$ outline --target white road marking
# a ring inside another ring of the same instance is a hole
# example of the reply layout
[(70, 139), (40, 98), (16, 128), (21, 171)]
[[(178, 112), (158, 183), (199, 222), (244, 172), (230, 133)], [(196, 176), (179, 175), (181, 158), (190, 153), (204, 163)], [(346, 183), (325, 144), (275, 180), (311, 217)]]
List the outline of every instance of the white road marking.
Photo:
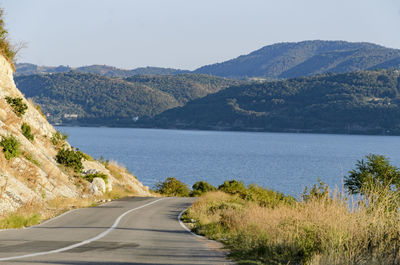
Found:
[(146, 204), (129, 210), (124, 213), (118, 217), (110, 228), (94, 237), (78, 243), (58, 249), (42, 252), (33, 253), (19, 256), (0, 258), (0, 261), (5, 261), (24, 258), (33, 257), (44, 255), (57, 253), (73, 249), (92, 242), (102, 238), (105, 236), (117, 227), (122, 218), (128, 214), (134, 211), (145, 207), (155, 203), (163, 199), (163, 198), (156, 200)]
[(181, 217), (183, 214), (187, 209), (186, 209), (182, 211), (181, 211), (179, 215), (178, 216), (178, 220), (181, 226), (187, 231), (194, 236), (195, 236), (199, 238), (206, 239), (205, 237), (198, 235), (194, 233), (181, 221)]

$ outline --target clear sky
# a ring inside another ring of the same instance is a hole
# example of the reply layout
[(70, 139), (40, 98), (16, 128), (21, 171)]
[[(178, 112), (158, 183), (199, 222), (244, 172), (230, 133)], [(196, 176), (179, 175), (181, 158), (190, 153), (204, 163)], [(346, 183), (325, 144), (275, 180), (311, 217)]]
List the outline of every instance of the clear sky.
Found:
[(319, 39), (330, 40), (362, 41), (371, 42), (394, 48), (400, 48), (400, 0), (165, 0), (0, 0), (0, 5), (5, 9), (8, 28), (10, 36), (14, 42), (26, 42), (28, 47), (21, 52), (18, 61), (51, 66), (61, 65), (78, 66), (96, 64), (105, 64), (128, 69), (145, 66), (155, 66), (188, 69), (194, 69), (200, 66), (230, 59), (273, 43)]

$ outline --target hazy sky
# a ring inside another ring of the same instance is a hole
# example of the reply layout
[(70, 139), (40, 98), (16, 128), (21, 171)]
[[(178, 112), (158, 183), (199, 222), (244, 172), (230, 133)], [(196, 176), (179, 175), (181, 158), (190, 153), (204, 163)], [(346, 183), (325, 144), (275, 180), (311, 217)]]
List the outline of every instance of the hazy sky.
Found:
[(6, 20), (10, 36), (14, 42), (26, 42), (28, 47), (21, 52), (18, 62), (28, 62), (41, 65), (65, 65), (76, 66), (96, 64), (105, 64), (125, 68), (132, 68), (144, 66), (154, 66), (193, 69), (203, 65), (227, 60), (277, 42), (299, 41), (316, 39), (331, 40), (363, 41), (372, 42), (394, 48), (400, 48), (400, 0), (234, 0), (1, 0), (0, 5), (6, 10)]

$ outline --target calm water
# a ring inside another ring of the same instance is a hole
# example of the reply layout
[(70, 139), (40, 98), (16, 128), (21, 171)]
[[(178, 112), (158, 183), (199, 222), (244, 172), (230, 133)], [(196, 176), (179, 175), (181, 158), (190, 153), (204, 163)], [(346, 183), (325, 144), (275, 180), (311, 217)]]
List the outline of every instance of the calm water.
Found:
[(67, 133), (71, 144), (96, 158), (102, 156), (106, 159), (115, 160), (123, 164), (146, 185), (153, 186), (155, 182), (173, 176), (191, 185), (198, 180), (205, 180), (215, 185), (220, 185), (225, 179), (234, 179), (243, 180), (246, 184), (253, 183), (294, 195), (298, 195), (303, 191), (305, 186), (309, 186), (315, 183), (319, 177), (332, 187), (342, 186), (343, 178), (355, 164), (357, 160), (369, 153), (383, 154), (389, 157), (394, 164), (400, 166), (400, 137), (394, 136), (369, 136), (273, 133), (224, 132), (115, 128), (59, 127), (58, 130)]

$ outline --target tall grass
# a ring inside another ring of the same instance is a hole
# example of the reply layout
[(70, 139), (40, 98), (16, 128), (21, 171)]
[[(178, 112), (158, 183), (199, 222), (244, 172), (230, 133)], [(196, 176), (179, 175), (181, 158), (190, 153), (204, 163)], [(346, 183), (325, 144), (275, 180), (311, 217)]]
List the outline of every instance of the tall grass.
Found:
[(221, 192), (210, 192), (203, 196), (188, 210), (187, 217), (197, 220), (194, 229), (198, 233), (203, 234), (210, 238), (221, 240), (231, 249), (231, 256), (243, 264), (309, 264), (313, 265), (332, 264), (372, 264), (400, 264), (400, 226), (398, 194), (388, 195), (377, 190), (371, 191), (356, 203), (352, 203), (350, 199), (340, 192), (327, 193), (326, 196), (308, 196), (306, 200), (294, 203), (281, 203), (273, 207), (269, 206), (263, 206), (256, 202), (243, 200), (236, 195), (231, 195)]

